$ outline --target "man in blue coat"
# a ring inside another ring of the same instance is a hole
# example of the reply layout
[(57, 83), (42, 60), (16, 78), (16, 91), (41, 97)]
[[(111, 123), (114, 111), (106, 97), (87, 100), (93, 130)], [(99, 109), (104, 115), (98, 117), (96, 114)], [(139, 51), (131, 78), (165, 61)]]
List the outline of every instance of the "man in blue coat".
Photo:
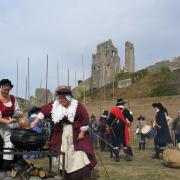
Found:
[(157, 133), (154, 139), (155, 149), (155, 153), (153, 157), (151, 158), (158, 159), (159, 159), (159, 154), (163, 152), (165, 148), (168, 143), (172, 143), (172, 141), (169, 130), (165, 114), (165, 110), (162, 104), (160, 103), (153, 103), (152, 105), (155, 109), (155, 120), (153, 124), (153, 129), (154, 127), (157, 131)]

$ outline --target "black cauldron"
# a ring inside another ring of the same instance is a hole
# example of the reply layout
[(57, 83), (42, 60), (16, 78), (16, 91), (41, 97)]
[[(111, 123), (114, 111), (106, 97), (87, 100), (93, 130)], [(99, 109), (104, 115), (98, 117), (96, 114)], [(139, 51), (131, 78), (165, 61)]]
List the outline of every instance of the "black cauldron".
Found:
[(13, 144), (14, 144), (16, 148), (24, 150), (36, 150), (42, 148), (46, 143), (46, 136), (44, 134), (40, 133), (38, 133), (30, 129), (15, 128), (11, 130), (11, 135), (10, 139)]

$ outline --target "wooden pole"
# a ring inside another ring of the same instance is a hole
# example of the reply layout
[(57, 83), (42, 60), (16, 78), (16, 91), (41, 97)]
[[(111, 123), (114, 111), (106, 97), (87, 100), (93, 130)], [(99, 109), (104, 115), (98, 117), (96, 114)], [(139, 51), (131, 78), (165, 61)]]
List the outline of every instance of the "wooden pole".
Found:
[(76, 75), (76, 69), (75, 72), (75, 81), (74, 86), (76, 87), (77, 78)]
[(18, 80), (19, 76), (18, 78), (19, 74), (18, 65), (18, 59), (17, 62), (17, 73), (16, 86), (16, 97), (18, 97)]
[(28, 71), (27, 84), (27, 98), (29, 101), (30, 97), (30, 76), (29, 63), (30, 59), (29, 61), (29, 55), (28, 58)]
[(115, 73), (114, 64), (114, 60), (113, 63), (113, 104), (114, 102), (115, 91), (114, 87), (115, 83)]
[(103, 74), (104, 88), (104, 103), (105, 105), (106, 97), (106, 70), (107, 56), (107, 40), (105, 43), (105, 52), (106, 50), (105, 55), (105, 62), (103, 66)]
[(28, 86), (27, 79), (27, 75), (26, 77), (26, 81), (25, 84), (26, 82), (25, 87), (25, 102), (24, 100), (25, 104), (24, 102), (24, 107), (27, 108), (27, 101), (26, 103), (27, 99), (27, 90)]
[(41, 77), (40, 84), (40, 90), (42, 87), (42, 79)]
[(27, 81), (27, 77), (26, 75), (26, 80), (25, 93), (25, 100), (27, 100), (27, 93), (28, 85)]
[(69, 67), (68, 69), (68, 88), (69, 86)]
[(82, 57), (82, 70), (83, 74), (82, 72), (83, 80), (83, 100), (85, 106), (85, 100), (86, 102), (85, 95), (85, 90), (84, 77), (84, 67), (83, 54)]
[(104, 88), (104, 103), (105, 105), (106, 97), (106, 86), (105, 88), (106, 84), (106, 64), (104, 64), (103, 69), (103, 74)]
[(57, 85), (58, 87), (60, 83), (59, 82), (59, 62), (57, 62)]
[(48, 96), (47, 92), (48, 84), (48, 53), (47, 56), (47, 60), (46, 73), (46, 106), (48, 103)]

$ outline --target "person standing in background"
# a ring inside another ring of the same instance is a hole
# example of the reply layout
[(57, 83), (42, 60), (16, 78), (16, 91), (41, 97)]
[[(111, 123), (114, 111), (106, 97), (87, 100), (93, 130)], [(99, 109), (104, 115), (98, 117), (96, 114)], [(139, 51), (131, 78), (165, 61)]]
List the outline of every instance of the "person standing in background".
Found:
[(90, 136), (93, 143), (94, 148), (97, 148), (97, 139), (98, 125), (96, 118), (94, 114), (92, 114), (90, 118), (89, 127)]
[(168, 143), (172, 143), (172, 140), (170, 134), (169, 129), (166, 118), (165, 113), (165, 111), (163, 105), (160, 103), (153, 103), (152, 105), (155, 110), (155, 120), (152, 127), (156, 129), (157, 133), (154, 139), (155, 150), (155, 154), (151, 157), (154, 159), (159, 159), (159, 156), (161, 152), (162, 154), (165, 148)]
[(112, 140), (113, 150), (115, 154), (115, 157), (116, 161), (119, 161), (119, 151), (123, 145), (123, 149), (125, 154), (125, 160), (129, 161), (132, 160), (133, 153), (129, 143), (129, 133), (128, 129), (131, 124), (131, 123), (133, 120), (133, 116), (131, 111), (125, 107), (125, 103), (127, 103), (122, 99), (124, 98), (118, 98), (117, 101), (116, 106), (113, 108), (112, 109), (109, 115), (107, 122), (108, 126), (112, 129), (112, 133), (113, 135)]
[(175, 134), (175, 140), (177, 143), (179, 151), (180, 149), (180, 111), (178, 111), (177, 117), (175, 119), (172, 125), (172, 129), (174, 134)]
[(98, 133), (100, 138), (99, 139), (99, 147), (101, 152), (106, 151), (106, 143), (105, 143), (107, 140), (105, 135), (106, 129), (106, 124), (108, 115), (108, 111), (106, 110), (105, 109), (103, 113), (100, 117), (98, 127)]
[(138, 141), (138, 145), (140, 150), (143, 149), (145, 149), (146, 140), (145, 139), (145, 135), (142, 134), (141, 130), (144, 125), (146, 125), (145, 118), (145, 117), (141, 115), (137, 118), (138, 122), (137, 123), (135, 133), (136, 131)]

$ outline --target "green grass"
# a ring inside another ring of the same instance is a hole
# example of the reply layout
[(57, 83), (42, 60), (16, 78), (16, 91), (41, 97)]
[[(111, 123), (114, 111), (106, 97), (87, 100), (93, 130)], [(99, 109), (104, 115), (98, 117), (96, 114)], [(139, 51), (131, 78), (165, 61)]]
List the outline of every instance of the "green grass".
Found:
[[(163, 160), (155, 160), (150, 157), (153, 153), (152, 142), (150, 142), (147, 149), (143, 150), (138, 150), (137, 147), (133, 148), (134, 157), (133, 161), (128, 162), (124, 160), (124, 155), (122, 151), (120, 151), (120, 162), (115, 162), (115, 160), (110, 158), (108, 152), (100, 152), (96, 149), (96, 155), (98, 163), (97, 164), (93, 172), (93, 177), (97, 178), (99, 180), (159, 180), (157, 179), (166, 180), (179, 180), (180, 178), (180, 169), (170, 168), (164, 166), (163, 164)], [(36, 167), (48, 167), (48, 161), (45, 157), (44, 159), (40, 159), (34, 160), (33, 161)], [(53, 166), (53, 170), (57, 172), (57, 166)]]
[[(151, 159), (151, 156), (153, 152), (153, 149), (139, 150), (136, 147), (134, 150), (133, 148), (134, 156), (134, 160), (129, 162), (128, 162), (123, 159), (123, 155), (121, 155), (121, 157), (120, 162), (116, 162), (112, 159), (109, 158), (109, 154), (105, 152), (106, 153), (97, 153), (98, 165), (97, 163), (96, 169), (98, 180), (104, 180), (108, 179), (113, 180), (131, 180), (129, 179), (136, 180), (155, 180), (160, 179), (167, 180), (174, 179), (172, 180), (180, 179), (180, 169), (176, 169), (170, 168), (165, 167), (162, 160), (155, 160)], [(103, 163), (109, 175), (109, 179), (102, 165), (101, 161), (99, 161), (99, 156), (103, 161)]]

